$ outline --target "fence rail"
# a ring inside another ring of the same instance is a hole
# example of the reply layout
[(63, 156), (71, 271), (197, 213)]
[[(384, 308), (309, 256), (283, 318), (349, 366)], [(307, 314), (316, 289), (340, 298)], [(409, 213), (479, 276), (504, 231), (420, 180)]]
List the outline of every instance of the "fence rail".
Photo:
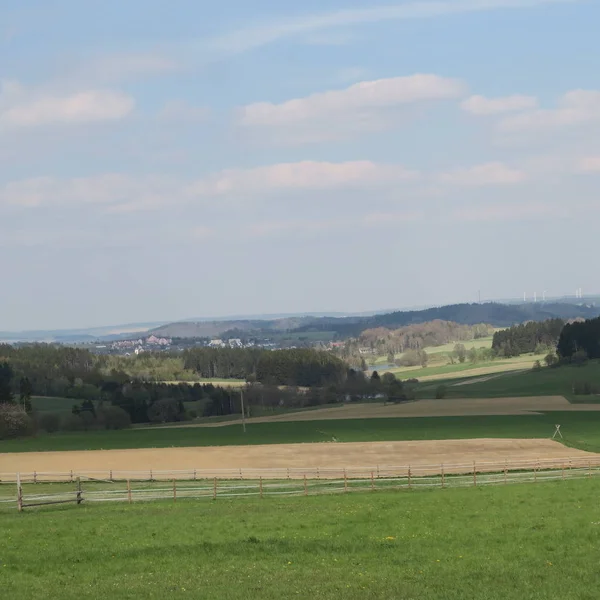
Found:
[(48, 473), (44, 472), (22, 473), (0, 473), (0, 507), (16, 505), (18, 509), (54, 504), (92, 502), (134, 502), (163, 499), (210, 499), (257, 496), (301, 496), (386, 490), (469, 487), (597, 477), (600, 473), (600, 457), (552, 459), (452, 464), (328, 468), (314, 467), (310, 468), (210, 470), (203, 469), (166, 471), (99, 471)]

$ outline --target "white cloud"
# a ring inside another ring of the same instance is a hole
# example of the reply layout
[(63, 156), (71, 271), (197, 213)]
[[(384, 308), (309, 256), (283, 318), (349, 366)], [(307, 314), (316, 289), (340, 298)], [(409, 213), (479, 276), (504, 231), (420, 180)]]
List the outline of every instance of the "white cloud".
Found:
[(439, 179), (442, 183), (459, 186), (471, 186), (475, 187), (480, 186), (510, 185), (522, 182), (527, 178), (524, 172), (507, 166), (500, 162), (491, 162), (466, 168), (461, 168), (446, 172), (439, 175)]
[[(456, 98), (464, 92), (465, 86), (461, 81), (428, 74), (416, 74), (411, 76), (359, 82), (341, 90), (333, 90), (287, 101), (280, 104), (261, 102), (248, 105), (239, 110), (239, 123), (247, 128), (268, 128), (268, 132), (275, 140), (290, 143), (310, 143), (350, 137), (354, 134), (367, 131), (378, 131), (387, 127), (399, 116), (399, 110), (421, 102)], [(267, 139), (261, 131), (260, 141)]]
[(521, 111), (529, 109), (537, 108), (538, 104), (537, 98), (531, 96), (519, 95), (514, 95), (503, 97), (489, 98), (479, 95), (474, 95), (464, 100), (461, 104), (463, 110), (472, 114), (480, 116), (500, 114), (500, 113)]
[(184, 194), (182, 185), (168, 178), (157, 176), (134, 177), (120, 174), (105, 174), (84, 178), (60, 179), (49, 177), (41, 177), (11, 182), (0, 188), (0, 205), (9, 205), (26, 208), (66, 206), (81, 207), (88, 205), (101, 205), (111, 210), (146, 210), (160, 207), (172, 201), (180, 201)]
[(578, 89), (567, 92), (559, 101), (556, 109), (541, 109), (529, 111), (513, 116), (504, 118), (499, 124), (499, 131), (506, 133), (519, 133), (552, 131), (557, 129), (581, 125), (593, 122), (600, 121), (600, 91)]
[(594, 156), (586, 157), (580, 160), (578, 166), (578, 171), (586, 173), (600, 173), (600, 155), (598, 156)]
[(0, 188), (0, 205), (25, 208), (48, 207), (71, 207), (100, 206), (112, 212), (121, 212), (151, 210), (172, 205), (196, 202), (200, 199), (229, 196), (239, 196), (260, 198), (271, 193), (316, 190), (350, 189), (359, 187), (390, 186), (416, 179), (419, 174), (396, 165), (381, 165), (366, 161), (335, 163), (305, 161), (296, 163), (284, 163), (249, 169), (229, 169), (192, 182), (159, 175), (133, 176), (111, 173), (82, 178), (60, 179), (49, 177), (41, 177), (11, 182)]
[(233, 54), (244, 52), (285, 39), (333, 28), (384, 21), (422, 19), (434, 18), (447, 15), (493, 10), (529, 8), (559, 3), (570, 3), (578, 0), (453, 0), (451, 1), (435, 1), (404, 3), (400, 5), (376, 6), (368, 8), (339, 10), (334, 12), (300, 16), (241, 29), (216, 37), (209, 41), (206, 49), (212, 53)]
[(106, 90), (92, 90), (63, 95), (35, 94), (27, 93), (16, 84), (12, 84), (8, 88), (4, 87), (0, 99), (0, 125), (19, 127), (31, 127), (56, 123), (78, 123), (113, 120), (124, 118), (132, 112), (135, 104), (133, 98), (123, 93)]
[(411, 76), (360, 82), (353, 85), (344, 90), (337, 90), (314, 94), (308, 97), (290, 100), (280, 104), (262, 102), (249, 105), (241, 109), (241, 122), (245, 125), (276, 125), (320, 119), (338, 118), (341, 113), (354, 113), (366, 110), (378, 109), (427, 100), (453, 98), (458, 96), (464, 91), (464, 85), (460, 81), (427, 74), (417, 74)]
[(338, 163), (307, 161), (293, 163), (284, 163), (249, 169), (237, 169), (227, 170), (199, 181), (190, 186), (190, 192), (199, 196), (248, 195), (282, 191), (346, 188), (378, 185), (414, 180), (419, 174), (396, 165), (381, 165), (368, 161), (357, 161)]

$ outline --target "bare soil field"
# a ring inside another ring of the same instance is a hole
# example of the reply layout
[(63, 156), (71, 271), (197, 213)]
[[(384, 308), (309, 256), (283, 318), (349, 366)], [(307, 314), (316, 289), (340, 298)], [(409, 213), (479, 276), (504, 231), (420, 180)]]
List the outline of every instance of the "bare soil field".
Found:
[[(551, 440), (537, 439), (472, 439), (465, 440), (327, 443), (287, 444), (275, 445), (85, 451), (0, 454), (0, 472), (7, 474), (24, 473), (64, 473), (72, 471), (78, 474), (108, 479), (110, 470), (131, 472), (130, 478), (148, 478), (149, 471), (214, 470), (211, 475), (231, 478), (231, 474), (223, 473), (229, 469), (243, 469), (244, 477), (252, 478), (251, 469), (280, 469), (279, 473), (273, 473), (273, 477), (282, 478), (281, 469), (296, 469), (295, 476), (302, 477), (303, 468), (313, 477), (317, 467), (324, 469), (365, 468), (375, 469), (379, 465), (387, 472), (399, 472), (408, 466), (422, 473), (440, 472), (443, 462), (448, 473), (460, 470), (454, 466), (463, 465), (462, 472), (471, 468), (475, 460), (479, 464), (478, 470), (486, 471), (486, 463), (506, 463), (514, 465), (526, 460), (532, 468), (538, 460), (553, 460), (559, 466), (569, 459), (588, 458), (598, 461), (600, 455), (569, 448)], [(174, 472), (170, 477), (178, 477)]]

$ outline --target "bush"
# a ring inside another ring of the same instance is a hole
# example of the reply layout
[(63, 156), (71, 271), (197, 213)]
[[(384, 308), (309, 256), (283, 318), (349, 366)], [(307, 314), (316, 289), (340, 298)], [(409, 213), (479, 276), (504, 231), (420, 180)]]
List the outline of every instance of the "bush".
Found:
[(572, 363), (578, 366), (582, 366), (586, 364), (588, 362), (589, 358), (587, 352), (584, 350), (578, 350), (578, 351), (574, 353), (571, 359)]
[(98, 411), (98, 421), (101, 426), (109, 430), (119, 430), (129, 428), (131, 425), (131, 419), (129, 414), (121, 408), (116, 406), (107, 406)]
[(53, 433), (57, 432), (60, 428), (60, 418), (58, 414), (54, 413), (43, 413), (39, 418), (39, 424), (40, 428), (48, 433)]
[(600, 393), (600, 389), (596, 385), (586, 381), (584, 382), (575, 382), (573, 385), (573, 393), (576, 395), (589, 395), (596, 394)]
[(64, 431), (80, 431), (84, 429), (84, 424), (80, 416), (76, 414), (68, 414), (63, 417), (60, 424), (60, 429)]
[(538, 360), (536, 360), (533, 366), (532, 370), (535, 371), (541, 371), (542, 367), (541, 362)]
[(443, 399), (446, 397), (447, 393), (447, 386), (443, 385), (439, 385), (436, 389), (435, 399)]
[(16, 405), (10, 404), (0, 404), (0, 439), (10, 439), (29, 435), (33, 434), (34, 429), (32, 420), (22, 408)]

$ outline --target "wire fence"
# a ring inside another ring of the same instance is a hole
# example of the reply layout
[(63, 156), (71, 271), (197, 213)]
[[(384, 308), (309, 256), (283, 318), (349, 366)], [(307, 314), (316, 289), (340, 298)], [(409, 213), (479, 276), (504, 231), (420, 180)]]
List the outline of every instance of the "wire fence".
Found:
[(388, 490), (471, 487), (596, 477), (600, 475), (600, 457), (578, 458), (453, 464), (357, 467), (342, 468), (226, 469), (219, 470), (119, 471), (0, 473), (0, 509), (16, 507), (20, 510), (54, 504), (100, 502), (123, 502), (130, 503), (153, 500), (170, 500), (176, 502), (183, 499), (210, 500), (239, 497), (304, 496)]

